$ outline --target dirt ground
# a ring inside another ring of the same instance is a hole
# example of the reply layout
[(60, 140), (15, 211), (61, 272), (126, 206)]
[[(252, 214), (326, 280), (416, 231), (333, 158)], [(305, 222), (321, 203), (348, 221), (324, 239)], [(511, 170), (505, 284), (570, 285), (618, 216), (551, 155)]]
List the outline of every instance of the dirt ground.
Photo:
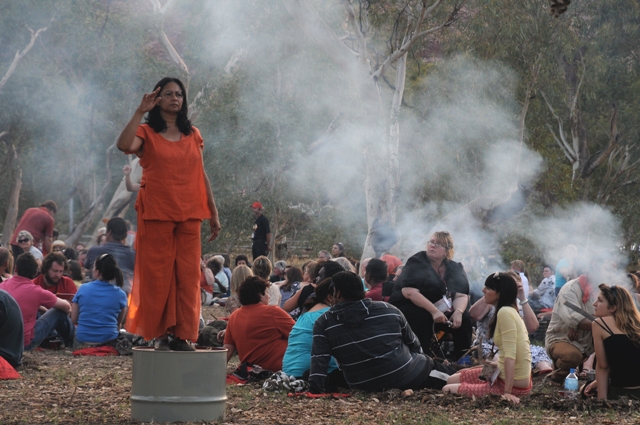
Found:
[[(640, 402), (625, 400), (612, 403), (564, 399), (558, 393), (560, 388), (542, 384), (542, 379), (537, 379), (534, 383), (534, 392), (516, 407), (497, 397), (474, 400), (427, 390), (416, 391), (412, 396), (404, 397), (396, 390), (379, 393), (353, 392), (349, 398), (315, 400), (275, 393), (264, 393), (259, 385), (227, 386), (227, 400), (225, 420), (211, 423), (227, 424), (463, 424), (627, 424), (640, 423)], [(140, 424), (131, 419), (130, 399), (132, 368), (132, 357), (73, 357), (69, 350), (27, 353), (25, 357), (21, 380), (0, 381), (0, 424)], [(210, 318), (221, 311), (207, 310), (204, 318)], [(228, 371), (232, 371), (236, 365), (230, 363)]]

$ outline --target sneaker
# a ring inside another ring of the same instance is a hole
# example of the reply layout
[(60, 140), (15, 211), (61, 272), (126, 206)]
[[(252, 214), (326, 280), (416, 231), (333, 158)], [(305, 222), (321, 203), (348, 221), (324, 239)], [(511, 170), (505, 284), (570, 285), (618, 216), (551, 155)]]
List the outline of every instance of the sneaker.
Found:
[(169, 344), (171, 350), (176, 351), (196, 351), (195, 347), (185, 340), (177, 338), (173, 338)]
[(156, 339), (154, 345), (154, 349), (157, 351), (169, 351), (171, 350), (168, 337), (163, 337), (165, 338), (160, 338)]

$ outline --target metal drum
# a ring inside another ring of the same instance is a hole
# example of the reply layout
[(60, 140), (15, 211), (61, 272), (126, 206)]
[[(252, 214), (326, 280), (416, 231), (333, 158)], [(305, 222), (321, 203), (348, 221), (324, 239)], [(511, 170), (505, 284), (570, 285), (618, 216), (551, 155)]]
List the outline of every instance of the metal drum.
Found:
[(226, 349), (200, 349), (191, 352), (175, 351), (156, 351), (151, 347), (135, 347), (133, 351), (133, 372), (131, 402), (131, 418), (143, 422), (165, 422), (214, 421), (224, 419), (226, 404)]

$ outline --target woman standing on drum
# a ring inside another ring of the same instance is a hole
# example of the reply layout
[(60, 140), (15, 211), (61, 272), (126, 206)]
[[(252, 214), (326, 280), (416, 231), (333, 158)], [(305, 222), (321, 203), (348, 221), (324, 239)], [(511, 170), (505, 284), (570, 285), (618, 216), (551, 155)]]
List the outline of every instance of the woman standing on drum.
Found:
[[(200, 222), (209, 218), (211, 233), (210, 241), (216, 238), (220, 230), (218, 213), (203, 163), (202, 152), (204, 145), (200, 132), (188, 120), (187, 94), (182, 82), (175, 78), (164, 78), (156, 84), (153, 92), (144, 96), (133, 116), (118, 138), (117, 147), (126, 154), (135, 154), (139, 157), (143, 172), (136, 204), (138, 215), (138, 225), (134, 282), (127, 321), (127, 330), (148, 339), (156, 339), (155, 350), (194, 351), (188, 340), (196, 341), (198, 334), (200, 299), (199, 285), (201, 248), (200, 235)], [(146, 124), (139, 123), (147, 112)]]

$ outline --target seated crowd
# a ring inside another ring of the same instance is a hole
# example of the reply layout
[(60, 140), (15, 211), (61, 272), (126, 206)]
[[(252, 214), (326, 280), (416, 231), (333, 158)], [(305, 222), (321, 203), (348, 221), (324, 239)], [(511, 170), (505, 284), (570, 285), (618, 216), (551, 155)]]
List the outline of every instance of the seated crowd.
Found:
[[(202, 256), (200, 281), (202, 305), (222, 304), (230, 316), (198, 343), (227, 348), (227, 362), (237, 353), (241, 365), (255, 366), (305, 383), (303, 387), (316, 394), (346, 388), (370, 391), (431, 388), (472, 397), (497, 394), (515, 403), (531, 392), (533, 375), (547, 375), (544, 381), (562, 383), (571, 369), (595, 369), (596, 380), (583, 387), (583, 394), (604, 399), (624, 396), (640, 398), (640, 371), (633, 360), (640, 351), (640, 314), (637, 309), (640, 279), (631, 273), (623, 286), (600, 283), (615, 280), (614, 265), (602, 259), (582, 260), (571, 245), (555, 269), (546, 265), (542, 270), (543, 279), (538, 286), (529, 283), (524, 262), (513, 260), (510, 270), (469, 278), (465, 262), (454, 262), (454, 240), (448, 232), (440, 231), (430, 236), (425, 249), (411, 256), (404, 262), (392, 255), (363, 259), (359, 264), (347, 258), (342, 243), (299, 267), (260, 256), (251, 261), (244, 255), (236, 256), (232, 271), (229, 255)], [(11, 365), (19, 368), (24, 351), (32, 350), (53, 336), (68, 348), (114, 345), (121, 335), (133, 273), (134, 252), (125, 244), (127, 229), (123, 219), (112, 218), (94, 247), (70, 249), (54, 240), (46, 256), (33, 245), (34, 238), (29, 231), (20, 231), (11, 250), (0, 248), (0, 355)], [(530, 335), (536, 335), (542, 323), (546, 326), (544, 346), (531, 344)], [(470, 269), (487, 265), (476, 247)], [(479, 366), (469, 367), (469, 356), (476, 356)], [(472, 288), (481, 288), (481, 293), (472, 298)], [(207, 329), (201, 314), (201, 329)], [(81, 276), (86, 266), (88, 279)]]

